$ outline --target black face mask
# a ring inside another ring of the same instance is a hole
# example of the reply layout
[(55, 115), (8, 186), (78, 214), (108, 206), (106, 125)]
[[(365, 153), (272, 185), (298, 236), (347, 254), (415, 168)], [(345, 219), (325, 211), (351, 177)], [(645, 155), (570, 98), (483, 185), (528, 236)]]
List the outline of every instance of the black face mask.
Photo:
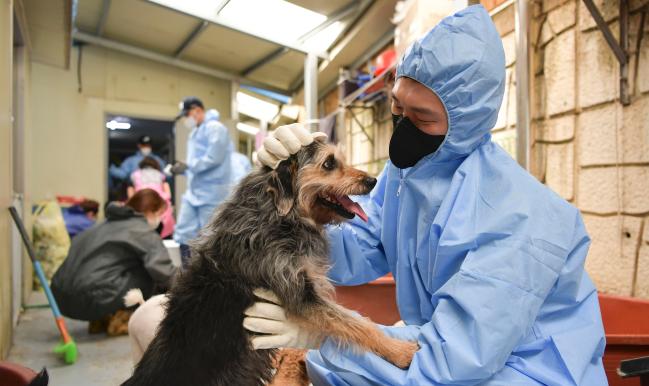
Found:
[(401, 169), (412, 167), (421, 159), (437, 150), (444, 140), (445, 135), (430, 135), (425, 133), (416, 127), (408, 117), (393, 114), (393, 119), (394, 131), (391, 138), (389, 148), (389, 158), (395, 166)]

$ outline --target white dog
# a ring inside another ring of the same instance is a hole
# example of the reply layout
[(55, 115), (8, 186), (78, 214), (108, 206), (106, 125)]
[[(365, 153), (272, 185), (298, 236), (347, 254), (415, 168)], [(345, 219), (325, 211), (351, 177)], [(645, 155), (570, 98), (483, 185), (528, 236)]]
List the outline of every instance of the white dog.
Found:
[(138, 289), (131, 289), (124, 298), (124, 303), (129, 307), (140, 304), (129, 320), (128, 329), (131, 346), (133, 364), (136, 365), (139, 361), (155, 336), (158, 326), (165, 315), (165, 304), (167, 301), (167, 296), (162, 294), (154, 296), (145, 301), (142, 292)]

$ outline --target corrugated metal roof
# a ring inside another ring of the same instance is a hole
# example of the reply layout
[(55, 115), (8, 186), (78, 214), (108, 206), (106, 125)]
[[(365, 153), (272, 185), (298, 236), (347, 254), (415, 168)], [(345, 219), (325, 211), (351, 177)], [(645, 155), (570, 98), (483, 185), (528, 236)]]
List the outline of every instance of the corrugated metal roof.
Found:
[[(95, 35), (101, 22), (103, 9), (107, 8), (102, 38), (172, 57), (188, 38), (203, 23), (201, 19), (149, 1), (123, 0), (78, 0), (77, 14), (75, 24), (80, 31)], [(245, 77), (276, 89), (287, 90), (303, 75), (304, 53), (290, 50), (264, 62), (266, 57), (277, 51), (282, 46), (260, 38), (209, 22), (196, 36), (181, 54), (180, 59), (237, 75), (243, 75), (244, 71), (257, 63), (262, 63)], [(385, 8), (392, 9), (397, 0), (376, 0), (372, 8), (379, 6), (384, 12), (367, 12), (371, 15), (376, 13), (382, 20), (365, 21), (362, 25), (365, 33), (358, 33), (352, 44), (355, 55), (348, 50), (335, 61), (336, 66), (345, 65), (341, 58), (357, 57), (362, 55), (363, 46), (368, 47), (388, 29), (393, 28), (389, 21), (390, 14), (385, 12)], [(322, 14), (329, 16), (357, 2), (353, 0), (288, 0), (295, 4)], [(325, 78), (319, 85), (323, 87), (338, 70), (333, 70), (324, 72)], [(105, 1), (109, 1), (109, 6), (105, 8)]]

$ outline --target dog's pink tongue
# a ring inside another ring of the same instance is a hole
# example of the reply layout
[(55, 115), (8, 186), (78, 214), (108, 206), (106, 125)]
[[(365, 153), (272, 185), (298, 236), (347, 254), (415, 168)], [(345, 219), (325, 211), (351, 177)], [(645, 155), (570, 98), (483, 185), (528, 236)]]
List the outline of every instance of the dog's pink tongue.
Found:
[(353, 201), (346, 195), (343, 196), (336, 196), (336, 198), (341, 205), (348, 211), (356, 215), (366, 222), (369, 220), (367, 215), (359, 204)]

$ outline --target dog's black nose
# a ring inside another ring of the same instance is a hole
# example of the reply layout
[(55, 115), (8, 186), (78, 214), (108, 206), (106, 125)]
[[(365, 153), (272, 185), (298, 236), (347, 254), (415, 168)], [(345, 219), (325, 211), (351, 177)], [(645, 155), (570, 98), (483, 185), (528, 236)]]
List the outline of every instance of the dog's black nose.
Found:
[(371, 190), (376, 184), (377, 183), (377, 179), (372, 177), (365, 177), (363, 180), (363, 184), (369, 189)]

